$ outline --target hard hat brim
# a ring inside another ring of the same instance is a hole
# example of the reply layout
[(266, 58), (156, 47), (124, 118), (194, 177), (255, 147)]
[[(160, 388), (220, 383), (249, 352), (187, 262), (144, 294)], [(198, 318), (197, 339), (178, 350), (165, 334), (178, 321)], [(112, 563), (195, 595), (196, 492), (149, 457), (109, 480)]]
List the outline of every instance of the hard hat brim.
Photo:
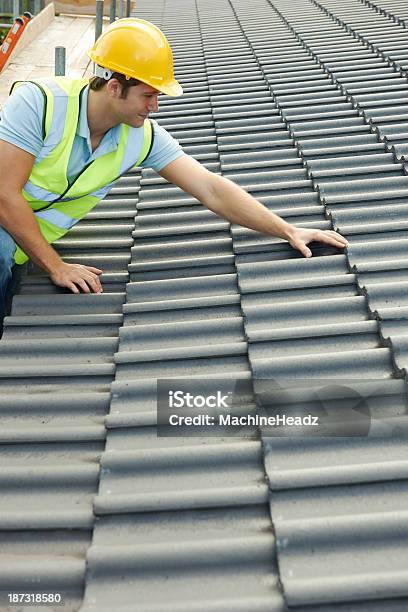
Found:
[(182, 95), (183, 91), (182, 87), (178, 81), (174, 80), (174, 81), (167, 84), (156, 89), (169, 96), (174, 97), (178, 97)]

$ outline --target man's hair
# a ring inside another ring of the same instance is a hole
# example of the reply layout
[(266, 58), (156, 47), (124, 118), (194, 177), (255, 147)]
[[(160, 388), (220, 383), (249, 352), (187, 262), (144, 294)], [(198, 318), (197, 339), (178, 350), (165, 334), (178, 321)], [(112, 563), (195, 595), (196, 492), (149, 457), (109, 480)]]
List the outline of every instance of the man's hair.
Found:
[[(114, 72), (109, 80), (116, 78), (119, 82), (122, 88), (120, 97), (126, 100), (128, 91), (130, 87), (138, 85), (140, 81), (132, 78), (128, 79), (122, 73)], [(101, 77), (94, 76), (90, 78), (89, 83), (90, 88), (94, 91), (98, 91), (102, 89), (106, 85), (108, 81)]]

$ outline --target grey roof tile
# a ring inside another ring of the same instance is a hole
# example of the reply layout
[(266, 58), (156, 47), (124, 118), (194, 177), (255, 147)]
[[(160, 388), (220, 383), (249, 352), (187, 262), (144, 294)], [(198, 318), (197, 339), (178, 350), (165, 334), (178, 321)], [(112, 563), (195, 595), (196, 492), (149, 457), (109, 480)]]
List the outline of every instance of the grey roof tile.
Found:
[(149, 301), (173, 300), (183, 298), (202, 297), (237, 293), (236, 278), (236, 274), (227, 274), (222, 275), (191, 278), (187, 283), (184, 279), (175, 278), (162, 281), (150, 281), (134, 283), (130, 283), (127, 289), (128, 303)]
[(122, 311), (122, 305), (125, 293), (104, 293), (100, 294), (82, 294), (75, 296), (71, 294), (62, 294), (53, 296), (52, 303), (48, 297), (31, 295), (30, 296), (18, 295), (14, 297), (12, 315), (30, 316), (57, 315), (63, 312), (68, 315), (75, 314), (92, 314), (95, 312), (109, 314), (120, 314)]
[[(136, 351), (122, 351), (115, 355), (115, 364), (124, 364), (116, 370), (118, 379), (127, 376), (137, 378), (149, 377), (155, 362), (160, 362), (156, 367), (160, 374), (159, 378), (171, 377), (170, 372), (175, 372), (174, 376), (178, 375), (184, 366), (189, 374), (211, 372), (217, 372), (222, 367), (236, 366), (238, 370), (243, 370), (246, 366), (247, 347), (245, 342), (239, 341), (212, 346), (208, 344), (170, 348), (166, 350), (166, 358), (159, 349), (151, 349)], [(135, 364), (133, 368), (129, 364)]]
[(206, 257), (220, 255), (226, 255), (231, 253), (231, 239), (226, 232), (221, 233), (205, 232), (198, 235), (194, 234), (188, 239), (180, 238), (176, 235), (169, 237), (166, 242), (162, 238), (158, 240), (150, 239), (143, 239), (136, 245), (131, 248), (132, 263), (138, 263), (146, 261), (153, 264), (156, 261), (188, 257)]
[(354, 337), (350, 336), (349, 344), (339, 342), (339, 353), (332, 349), (329, 360), (326, 351), (316, 355), (315, 348), (310, 347), (308, 352), (307, 342), (302, 354), (293, 353), (286, 357), (272, 357), (252, 358), (250, 346), (249, 353), (254, 375), (257, 379), (273, 378), (292, 380), (317, 377), (330, 379), (360, 377), (366, 376), (373, 378), (387, 378), (393, 370), (392, 366), (390, 350), (386, 348), (361, 348), (357, 341), (353, 350)]
[(261, 305), (245, 306), (246, 329), (250, 334), (258, 330), (270, 329), (274, 331), (285, 328), (287, 333), (291, 330), (286, 328), (299, 327), (306, 330), (309, 325), (313, 326), (324, 325), (332, 322), (341, 323), (367, 319), (367, 308), (364, 296), (357, 295), (352, 297), (335, 297), (326, 300), (322, 303), (320, 299), (288, 303), (284, 300), (280, 303)]
[(399, 280), (397, 277), (394, 281), (384, 282), (378, 282), (379, 279), (365, 280), (363, 279), (359, 282), (367, 289), (370, 307), (374, 310), (381, 312), (383, 308), (396, 308), (407, 304), (406, 290), (408, 286), (408, 283), (406, 277), (406, 273), (404, 273)]
[(400, 260), (405, 258), (407, 254), (408, 240), (404, 231), (399, 232), (387, 232), (383, 234), (377, 234), (369, 235), (369, 239), (364, 242), (358, 239), (354, 243), (354, 239), (352, 236), (348, 250), (348, 256), (351, 264), (355, 266), (358, 271), (360, 263), (367, 263), (371, 261), (378, 261), (380, 254), (382, 261), (393, 260)]
[(135, 229), (132, 233), (133, 237), (142, 238), (154, 237), (156, 235), (176, 235), (179, 233), (189, 232), (193, 233), (206, 232), (213, 226), (217, 228), (222, 225), (223, 230), (228, 229), (228, 222), (223, 220), (217, 215), (211, 211), (200, 206), (196, 206), (191, 212), (177, 211), (171, 210), (167, 217), (162, 214), (148, 214), (140, 215), (136, 218)]
[(40, 359), (42, 365), (59, 363), (62, 364), (74, 364), (83, 363), (84, 365), (94, 360), (98, 362), (109, 362), (113, 353), (116, 349), (118, 343), (117, 338), (95, 338), (91, 339), (87, 338), (64, 339), (60, 338), (52, 339), (42, 339), (22, 340), (5, 340), (0, 345), (0, 363), (17, 364), (24, 362), (28, 367), (31, 362)]
[(153, 314), (154, 312), (173, 311), (179, 312), (196, 309), (202, 309), (214, 307), (221, 307), (240, 304), (240, 295), (236, 292), (227, 292), (221, 291), (217, 294), (211, 295), (198, 295), (194, 297), (174, 297), (167, 300), (167, 294), (163, 294), (161, 299), (154, 301), (129, 302), (124, 304), (123, 311), (127, 315), (124, 324), (126, 325), (129, 318), (132, 314)]
[(242, 319), (239, 315), (238, 317), (224, 318), (217, 321), (211, 319), (188, 322), (179, 322), (160, 324), (154, 324), (131, 326), (126, 326), (121, 329), (119, 337), (121, 351), (128, 350), (144, 350), (147, 346), (151, 349), (163, 347), (169, 348), (193, 346), (206, 344), (220, 344), (245, 341)]
[[(330, 214), (342, 225), (349, 225), (354, 228), (352, 233), (358, 233), (359, 226), (363, 231), (369, 231), (370, 225), (374, 223), (376, 228), (376, 232), (379, 233), (386, 223), (402, 223), (405, 218), (406, 201), (405, 198), (387, 198), (376, 200), (371, 200), (367, 198), (365, 202), (358, 201), (354, 204), (353, 202), (333, 203), (330, 206)], [(364, 232), (360, 231), (361, 235)]]
[[(268, 576), (274, 545), (273, 536), (265, 531), (268, 520), (267, 514), (259, 504), (248, 508), (229, 508), (228, 513), (208, 509), (204, 512), (161, 512), (159, 521), (151, 514), (139, 514), (136, 522), (132, 515), (124, 515), (112, 521), (109, 517), (101, 517), (98, 527), (97, 545), (93, 559), (92, 582), (83, 606), (84, 610), (117, 608), (118, 601), (113, 596), (112, 583), (122, 590), (120, 612), (133, 605), (134, 589), (138, 592), (138, 608), (144, 612), (160, 612), (164, 600), (168, 609), (181, 612), (197, 612), (204, 609), (202, 600), (205, 596), (205, 609), (214, 612), (229, 609), (243, 612), (249, 609), (255, 612), (280, 611), (284, 609), (283, 602), (275, 581)], [(117, 558), (127, 560), (126, 568), (121, 565), (122, 576), (126, 576), (126, 583), (131, 586), (124, 591), (120, 585), (118, 572), (111, 572), (112, 535), (114, 539)], [(144, 567), (148, 568), (155, 564), (155, 575), (147, 584), (139, 573), (140, 578), (135, 578), (135, 555), (129, 556), (133, 551), (137, 552), (140, 559), (145, 559)], [(134, 533), (131, 540), (124, 541), (122, 533)], [(189, 581), (182, 580), (188, 565), (189, 569)], [(105, 577), (108, 571), (110, 576), (108, 584)], [(163, 545), (168, 552), (163, 557)], [(148, 541), (144, 536), (151, 533)], [(242, 559), (238, 566), (237, 557)]]
[(4, 340), (14, 338), (45, 338), (49, 337), (70, 338), (83, 338), (86, 334), (90, 333), (92, 337), (116, 337), (118, 328), (123, 322), (123, 314), (76, 314), (74, 315), (32, 316), (19, 316), (7, 317), (5, 321), (5, 329), (3, 334)]
[[(155, 308), (149, 308), (149, 303), (145, 303), (144, 309), (131, 311), (127, 310), (126, 318), (124, 323), (125, 327), (140, 324), (140, 325), (168, 323), (190, 321), (200, 321), (212, 318), (213, 319), (236, 317), (241, 315), (239, 296), (220, 296), (212, 302), (208, 299), (188, 300), (173, 304), (160, 303), (159, 306), (168, 306), (159, 309)], [(156, 302), (154, 306), (159, 305)]]
[[(395, 320), (382, 321), (380, 325), (382, 336), (390, 341), (393, 353), (393, 357), (397, 368), (404, 370), (406, 375), (408, 372), (408, 344), (407, 321), (400, 312), (400, 320), (393, 319)], [(385, 318), (387, 315), (387, 311), (385, 311)], [(395, 309), (392, 314), (395, 316)]]
[[(17, 555), (9, 554), (5, 556), (5, 560), (1, 568), (1, 585), (4, 590), (11, 590), (32, 589), (33, 582), (43, 588), (51, 582), (59, 591), (63, 591), (65, 596), (67, 591), (73, 590), (77, 606), (80, 601), (80, 593), (78, 585), (84, 572), (84, 561), (71, 557), (54, 554), (48, 554), (41, 564), (38, 563), (38, 555), (34, 554), (25, 554), (23, 563), (21, 559), (22, 555)], [(83, 556), (83, 550), (81, 552)]]
[[(89, 543), (89, 534), (80, 530), (71, 530), (67, 532), (55, 530), (44, 531), (43, 530), (22, 532), (19, 539), (16, 533), (3, 531), (1, 535), (1, 561), (2, 589), (20, 588), (24, 585), (26, 589), (32, 589), (32, 578), (36, 574), (40, 587), (45, 587), (48, 583), (48, 576), (52, 575), (54, 579), (58, 576), (59, 585), (69, 592), (65, 607), (69, 611), (78, 609), (82, 598), (81, 585), (81, 579), (84, 569), (82, 560)], [(43, 563), (38, 563), (39, 555), (42, 559)]]
[[(338, 275), (342, 277), (348, 273), (347, 262), (345, 255), (337, 255), (329, 258), (323, 257), (308, 259), (291, 259), (281, 262), (275, 262), (247, 264), (240, 264), (238, 268), (239, 276), (239, 286), (243, 294), (261, 291), (285, 288), (294, 288), (300, 286), (311, 286), (313, 282), (314, 278), (320, 283), (324, 284), (324, 280), (329, 276), (334, 277)], [(352, 283), (354, 279), (350, 277)]]
[(394, 156), (390, 153), (378, 153), (347, 156), (311, 159), (306, 160), (307, 166), (316, 178), (320, 178), (318, 172), (335, 171), (339, 174), (343, 172), (352, 172), (354, 168), (372, 168), (376, 167), (381, 168), (391, 167), (402, 168), (401, 164), (395, 164)]
[(234, 149), (235, 148), (253, 148), (249, 145), (253, 145), (259, 147), (265, 144), (272, 144), (275, 146), (286, 146), (290, 143), (290, 138), (287, 132), (282, 129), (282, 130), (259, 132), (255, 132), (254, 134), (233, 136), (220, 136), (218, 140), (219, 144), (219, 151), (222, 152)]
[(249, 183), (251, 185), (260, 183), (262, 186), (265, 182), (265, 179), (269, 179), (272, 182), (285, 182), (289, 180), (295, 180), (302, 181), (307, 178), (305, 169), (301, 167), (301, 160), (298, 160), (299, 168), (293, 169), (282, 169), (276, 170), (266, 169), (253, 172), (235, 172), (228, 175), (229, 179), (243, 186)]
[[(285, 518), (276, 520), (277, 538), (282, 550), (280, 565), (285, 585), (285, 595), (290, 605), (309, 604), (348, 601), (372, 597), (372, 588), (375, 583), (379, 598), (402, 596), (406, 595), (404, 587), (398, 589), (395, 579), (405, 561), (406, 548), (398, 541), (404, 531), (404, 510), (401, 506), (405, 482), (400, 482), (397, 486), (391, 482), (384, 484), (361, 485), (352, 489), (340, 486), (312, 490), (305, 494), (297, 493), (296, 502), (302, 504), (302, 517), (296, 516), (290, 510), (291, 504), (287, 495), (272, 496), (272, 511)], [(367, 472), (375, 468), (376, 462), (367, 464)], [(344, 477), (347, 471), (353, 466), (345, 465)], [(350, 560), (348, 552), (351, 548), (354, 554)], [(320, 576), (323, 582), (317, 583), (316, 575)], [(349, 514), (353, 514), (353, 523), (348, 520)], [(365, 572), (369, 563), (370, 573)], [(308, 564), (303, 560), (307, 554)], [(397, 541), (394, 536), (399, 533)]]
[(343, 322), (327, 322), (319, 324), (305, 326), (292, 326), (288, 328), (283, 327), (274, 329), (261, 329), (251, 332), (247, 332), (249, 342), (263, 342), (280, 341), (281, 344), (256, 345), (253, 355), (266, 355), (277, 348), (287, 354), (294, 351), (301, 352), (307, 344), (303, 341), (308, 338), (319, 338), (319, 349), (312, 343), (306, 346), (308, 350), (331, 352), (330, 342), (338, 349), (343, 345), (347, 345), (351, 343), (350, 338), (346, 337), (350, 332), (354, 334), (352, 341), (355, 348), (363, 346), (363, 343), (367, 342), (367, 337), (363, 338), (359, 338), (356, 334), (363, 332), (377, 332), (377, 324), (373, 321), (366, 321), (362, 322), (355, 321), (348, 323), (347, 328)]
[[(231, 463), (223, 464), (224, 475), (222, 469), (215, 471), (211, 466), (211, 478), (209, 474), (210, 464), (198, 456), (195, 469), (200, 475), (200, 486), (196, 483), (194, 474), (190, 475), (191, 483), (187, 480), (187, 475), (178, 469), (168, 469), (163, 475), (161, 479), (157, 479), (157, 473), (153, 468), (150, 474), (145, 466), (145, 479), (150, 478), (147, 482), (130, 475), (127, 477), (119, 468), (117, 472), (110, 467), (114, 479), (102, 486), (94, 504), (95, 510), (98, 515), (112, 514), (124, 514), (130, 512), (148, 512), (184, 509), (203, 509), (219, 507), (249, 506), (267, 502), (267, 485), (258, 482), (256, 465), (245, 474), (242, 465), (238, 463), (236, 469), (237, 474), (235, 486)], [(235, 455), (231, 449), (236, 444), (227, 444), (227, 455), (233, 460)], [(215, 456), (215, 448), (219, 445), (212, 445), (210, 455)], [(192, 449), (186, 450), (190, 456)], [(197, 446), (193, 446), (194, 454)]]

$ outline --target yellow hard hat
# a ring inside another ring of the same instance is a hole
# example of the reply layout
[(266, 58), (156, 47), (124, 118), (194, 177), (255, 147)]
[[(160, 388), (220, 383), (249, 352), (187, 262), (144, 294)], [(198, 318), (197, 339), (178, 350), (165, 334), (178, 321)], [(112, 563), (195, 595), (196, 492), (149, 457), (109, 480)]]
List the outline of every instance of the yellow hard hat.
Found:
[(108, 26), (95, 43), (92, 49), (88, 51), (89, 57), (98, 65), (125, 75), (129, 78), (137, 79), (165, 94), (175, 97), (182, 95), (183, 91), (181, 85), (174, 79), (173, 56), (169, 43), (161, 30), (153, 24), (145, 20), (134, 18), (127, 18), (117, 20)]

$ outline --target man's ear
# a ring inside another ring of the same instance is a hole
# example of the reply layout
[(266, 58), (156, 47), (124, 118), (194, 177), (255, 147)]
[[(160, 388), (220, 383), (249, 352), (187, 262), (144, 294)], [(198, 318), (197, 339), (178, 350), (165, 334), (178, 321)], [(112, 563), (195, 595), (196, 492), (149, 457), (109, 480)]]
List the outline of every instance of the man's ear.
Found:
[(107, 88), (108, 94), (114, 97), (120, 97), (120, 96), (122, 92), (122, 86), (119, 81), (115, 78), (111, 78), (107, 83)]

